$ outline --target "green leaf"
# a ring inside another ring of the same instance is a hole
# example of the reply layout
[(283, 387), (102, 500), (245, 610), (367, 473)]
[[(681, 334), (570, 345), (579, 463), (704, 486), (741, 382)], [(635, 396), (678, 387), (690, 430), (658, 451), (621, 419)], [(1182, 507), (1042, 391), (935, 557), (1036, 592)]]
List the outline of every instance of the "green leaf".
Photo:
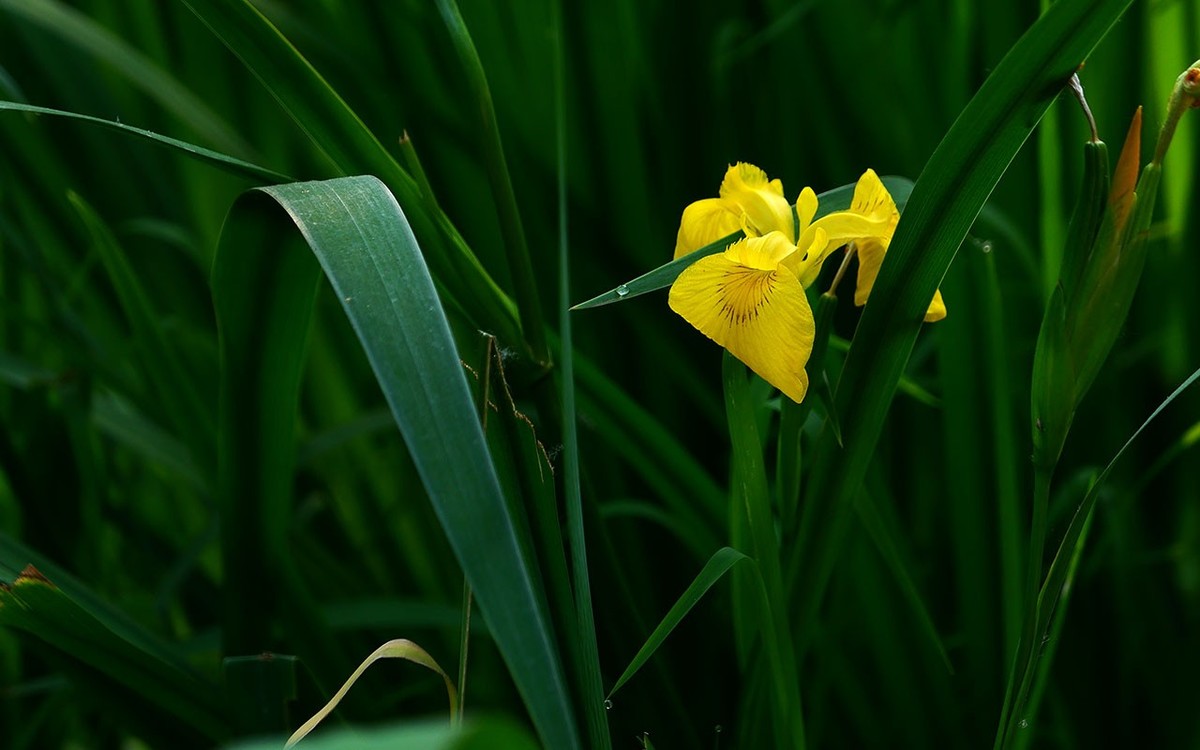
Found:
[(253, 159), (253, 150), (233, 129), (202, 100), (145, 56), (90, 17), (56, 0), (0, 0), (0, 8), (36, 24), (116, 69), (133, 85), (222, 150)]
[(429, 211), (417, 185), (346, 102), (284, 36), (247, 0), (181, 0), (250, 71), (332, 166), (327, 176), (373, 174), (386, 184), (403, 207), (415, 233), (425, 247), (427, 261), (434, 266), (435, 274), (464, 306), (476, 325), (513, 342), (521, 340), (513, 306), (464, 243), (438, 229), (445, 217)]
[[(311, 312), (316, 269), (293, 242), (280, 245), (281, 229), (292, 222), (320, 263), (363, 346), (442, 525), (470, 583), (496, 643), (546, 745), (565, 748), (580, 747), (575, 720), (538, 576), (521, 550), (511, 512), (502, 494), (444, 312), (408, 222), (386, 187), (370, 176), (262, 188), (245, 194), (230, 212), (212, 274), (222, 341), (222, 500), (235, 537), (226, 541), (226, 563), (237, 578), (255, 573), (237, 565), (244, 551), (238, 545), (266, 546), (266, 564), (287, 568), (286, 535), (294, 419), (307, 320)], [(261, 430), (257, 435), (245, 430), (247, 414)], [(260, 526), (268, 517), (283, 529)], [(262, 502), (274, 507), (247, 511)], [(247, 589), (260, 598), (264, 588)]]
[(836, 392), (846, 448), (840, 451), (832, 439), (822, 440), (813, 463), (817, 468), (807, 489), (808, 505), (802, 536), (789, 566), (789, 581), (803, 571), (814, 578), (799, 587), (798, 622), (813, 623), (852, 516), (852, 505), (875, 451), (889, 407), (919, 332), (927, 305), (974, 220), (1022, 144), (1084, 58), (1133, 0), (1062, 0), (1054, 4), (1011, 49), (950, 128), (916, 182), (859, 325)]
[(71, 119), (100, 126), (120, 132), (136, 136), (181, 152), (198, 160), (212, 165), (234, 174), (245, 176), (258, 181), (271, 183), (292, 181), (290, 177), (231, 156), (186, 142), (122, 123), (76, 113), (6, 101), (0, 101), (0, 111), (23, 112), (38, 115), (46, 115)]
[[(1081, 541), (1085, 535), (1099, 495), (1099, 490), (1118, 461), (1154, 420), (1173, 402), (1200, 378), (1200, 369), (1197, 369), (1160, 404), (1129, 438), (1097, 477), (1073, 515), (1050, 566), (1038, 598), (1039, 621), (1037, 628), (1039, 639), (1044, 639), (1064, 613), (1065, 607), (1058, 606), (1061, 598), (1066, 596), (1068, 583), (1077, 562)], [(1039, 663), (1042, 657), (1035, 649), (1027, 668), (1037, 674), (1042, 681), (1046, 678), (1040, 674), (1048, 667), (1040, 667)], [(1030, 716), (1036, 712), (1037, 705), (1032, 702), (1022, 704), (1018, 702), (1014, 711), (1015, 716)], [(1020, 684), (1021, 680), (1017, 679), (1015, 683)]]
[(69, 658), (68, 665), (77, 664), (88, 668), (79, 672), (69, 666), (67, 672), (97, 686), (96, 690), (118, 690), (125, 701), (135, 700), (140, 706), (163, 712), (209, 740), (221, 740), (231, 733), (218, 686), (198, 674), (164, 643), (113, 608), (72, 576), (1, 533), (0, 536), (0, 626), (18, 630)]
[(649, 660), (674, 629), (717, 581), (738, 562), (748, 559), (744, 554), (730, 547), (724, 547), (714, 554), (656, 627), (622, 674), (616, 681), (608, 694), (609, 699)]

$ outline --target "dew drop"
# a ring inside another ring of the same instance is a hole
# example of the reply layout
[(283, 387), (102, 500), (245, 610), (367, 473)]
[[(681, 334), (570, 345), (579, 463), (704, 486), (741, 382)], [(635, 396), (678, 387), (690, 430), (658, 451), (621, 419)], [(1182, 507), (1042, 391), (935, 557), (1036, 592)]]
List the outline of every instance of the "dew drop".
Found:
[(719, 725), (715, 725), (714, 730), (715, 733), (720, 734), (723, 730), (722, 726), (718, 724)]
[(613, 706), (613, 701), (612, 703), (611, 699), (606, 699), (604, 702), (604, 706), (606, 710), (611, 710)]
[(984, 241), (980, 247), (982, 253), (987, 254), (991, 253), (993, 249), (993, 244), (989, 241)]
[(622, 284), (616, 288), (616, 293), (618, 297), (624, 297), (629, 294), (629, 290), (627, 285)]
[(1029, 727), (1029, 722), (1025, 719), (1021, 719), (1018, 723), (1018, 728), (1025, 729)]

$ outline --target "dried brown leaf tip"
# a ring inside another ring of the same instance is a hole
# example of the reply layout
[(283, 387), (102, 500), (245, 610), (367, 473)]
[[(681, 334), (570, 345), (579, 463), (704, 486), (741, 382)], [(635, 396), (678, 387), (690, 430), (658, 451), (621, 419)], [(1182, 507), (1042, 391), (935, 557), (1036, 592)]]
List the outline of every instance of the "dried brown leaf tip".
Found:
[(36, 582), (45, 584), (49, 586), (55, 586), (52, 582), (31, 563), (23, 569), (14, 582), (14, 586), (24, 582)]

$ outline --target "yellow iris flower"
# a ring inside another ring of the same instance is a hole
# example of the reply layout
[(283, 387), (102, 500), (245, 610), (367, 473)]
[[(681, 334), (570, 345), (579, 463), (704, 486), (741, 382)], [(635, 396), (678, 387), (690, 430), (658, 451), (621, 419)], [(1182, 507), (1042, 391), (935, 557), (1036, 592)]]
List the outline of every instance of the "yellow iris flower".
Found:
[[(839, 247), (854, 242), (860, 254), (859, 292), (865, 301), (899, 217), (895, 204), (877, 175), (869, 169), (858, 182), (850, 211), (833, 212), (814, 221), (819, 202), (813, 189), (806, 187), (796, 200), (794, 217), (779, 180), (769, 180), (762, 170), (746, 163), (729, 167), (717, 198), (699, 201), (688, 206), (683, 213), (675, 251), (677, 258), (741, 229), (747, 236), (722, 252), (698, 260), (683, 271), (670, 288), (669, 306), (705, 335), (723, 347), (794, 401), (802, 402), (810, 384), (805, 368), (813, 346), (816, 323), (804, 289), (815, 281), (827, 256)], [(946, 311), (938, 294), (929, 314), (938, 306), (943, 317)]]

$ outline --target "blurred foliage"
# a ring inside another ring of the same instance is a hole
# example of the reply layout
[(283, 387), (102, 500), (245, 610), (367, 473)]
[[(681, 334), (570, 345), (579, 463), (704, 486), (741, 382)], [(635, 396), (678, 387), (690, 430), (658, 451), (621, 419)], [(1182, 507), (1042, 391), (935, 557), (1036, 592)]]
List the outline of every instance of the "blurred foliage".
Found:
[[(548, 597), (580, 728), (589, 709), (571, 638), (570, 565), (538, 542), (553, 534), (565, 493), (558, 373), (530, 353), (529, 320), (545, 319), (553, 351), (558, 307), (592, 297), (669, 261), (682, 207), (714, 193), (727, 164), (749, 160), (784, 181), (791, 199), (806, 184), (820, 192), (853, 182), (865, 168), (915, 179), (972, 96), (1042, 9), (1037, 2), (983, 3), (955, 0), (562, 3), (462, 0), (460, 8), (486, 75), (540, 310), (518, 298), (506, 204), (489, 169), (493, 133), (435, 2), (0, 0), (0, 98), (130, 123), (305, 180), (375, 173), (397, 197), (429, 263), (471, 384), (501, 486), (532, 527), (515, 531)], [(0, 111), (0, 582), (11, 583), (30, 562), (64, 593), (57, 606), (88, 611), (93, 651), (35, 623), (0, 629), (0, 747), (116, 746), (133, 736), (153, 746), (204, 747), (279, 726), (232, 726), (195, 727), (209, 707), (184, 710), (153, 692), (162, 672), (180, 669), (204, 700), (224, 700), (222, 659), (270, 651), (300, 657), (289, 731), (314, 712), (368, 652), (393, 637), (413, 639), (452, 674), (460, 648), (463, 572), (340, 299), (322, 281), (308, 326), (289, 332), (305, 348), (282, 494), (288, 506), (268, 532), (293, 569), (254, 590), (221, 552), (218, 402), (223, 370), (210, 278), (225, 218), (240, 193), (263, 183), (86, 123)], [(1088, 126), (1073, 99), (1061, 96), (1005, 173), (941, 284), (950, 317), (921, 331), (905, 376), (933, 399), (895, 398), (817, 623), (800, 674), (807, 740), (812, 747), (980, 747), (994, 738), (1020, 627), (1032, 477), (1028, 409), (1033, 352), (1081, 181)], [(731, 451), (719, 351), (652, 295), (573, 315), (581, 479), (601, 677), (605, 694), (714, 552), (748, 533), (730, 526)], [(1200, 665), (1200, 494), (1194, 471), (1200, 395), (1187, 392), (1144, 433), (1101, 489), (1039, 716), (1028, 729), (1034, 746), (1200, 746), (1191, 688)], [(1199, 220), (1200, 123), (1185, 120), (1165, 163), (1142, 284), (1124, 331), (1075, 417), (1049, 506), (1049, 536), (1058, 540), (1093, 476), (1200, 361)], [(615, 747), (637, 747), (647, 731), (657, 748), (745, 747), (768, 734), (766, 683), (742, 654), (747, 597), (741, 568), (709, 590), (605, 711)], [(1137, 104), (1145, 105), (1145, 132), (1157, 133), (1174, 77), (1200, 53), (1200, 6), (1193, 0), (1138, 0), (1107, 35), (1079, 73), (1104, 139), (1117, 144)], [(365, 673), (336, 715), (364, 723), (445, 713), (445, 688), (436, 674), (384, 665)], [(510, 670), (480, 617), (473, 620), (464, 710), (529, 717)], [(559, 301), (556, 40), (562, 49), (571, 289)], [(281, 44), (217, 36), (197, 15), (240, 17), (260, 11), (329, 84), (325, 94)], [(261, 595), (252, 644), (222, 652), (230, 608)], [(523, 729), (467, 722), (470, 732), (526, 747)], [(420, 726), (400, 733), (429, 747), (476, 747)], [(852, 339), (860, 312), (843, 303), (832, 325), (839, 338)], [(774, 412), (760, 407), (758, 439), (770, 445)], [(270, 394), (275, 372), (240, 372)], [(159, 670), (134, 674), (139, 653)], [(226, 429), (254, 429), (252, 415)]]

